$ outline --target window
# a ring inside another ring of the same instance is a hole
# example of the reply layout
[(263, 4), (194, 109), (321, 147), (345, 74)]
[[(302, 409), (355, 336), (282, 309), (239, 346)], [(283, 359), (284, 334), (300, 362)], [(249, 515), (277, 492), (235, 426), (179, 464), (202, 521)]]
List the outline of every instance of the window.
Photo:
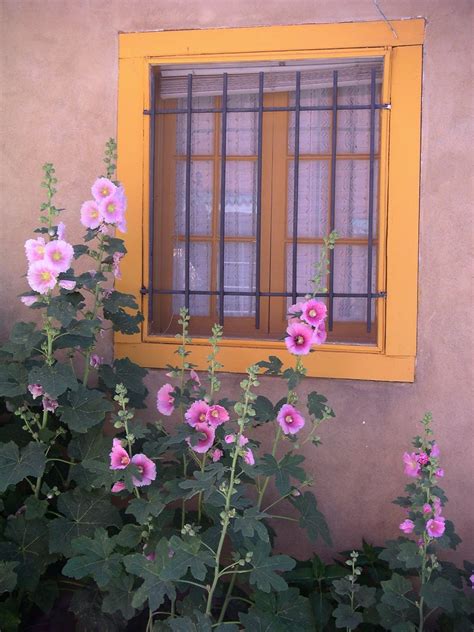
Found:
[(309, 374), (362, 379), (413, 380), (415, 351), (420, 93), (423, 20), (396, 22), (397, 39), (384, 23), (322, 25), (120, 35), (119, 144), (119, 177), (127, 186), (132, 217), (127, 243), (130, 255), (124, 269), (123, 289), (140, 296), (147, 319), (131, 344), (116, 336), (116, 354), (129, 355), (146, 366), (165, 366), (171, 359), (179, 307), (186, 304), (191, 310), (196, 360), (206, 358), (206, 337), (213, 322), (223, 322), (226, 336), (223, 353), (226, 370), (240, 371), (266, 353), (280, 353), (288, 306), (305, 294), (325, 235), (334, 228), (340, 235), (331, 258), (328, 292), (323, 296), (329, 310), (327, 343), (310, 356)]

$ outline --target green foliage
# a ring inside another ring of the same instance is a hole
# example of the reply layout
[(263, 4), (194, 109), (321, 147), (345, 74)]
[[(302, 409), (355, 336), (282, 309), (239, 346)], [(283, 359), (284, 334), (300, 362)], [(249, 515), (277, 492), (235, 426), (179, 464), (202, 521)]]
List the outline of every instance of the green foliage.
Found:
[(72, 430), (79, 433), (85, 433), (91, 428), (99, 424), (104, 420), (105, 414), (113, 409), (111, 402), (107, 400), (101, 391), (89, 389), (81, 385), (76, 391), (71, 391), (68, 396), (68, 401), (59, 407), (58, 412), (62, 421)]
[(0, 445), (0, 492), (4, 492), (9, 486), (20, 482), (29, 476), (37, 478), (42, 476), (46, 464), (45, 447), (42, 443), (31, 442), (20, 450), (14, 442), (5, 443)]

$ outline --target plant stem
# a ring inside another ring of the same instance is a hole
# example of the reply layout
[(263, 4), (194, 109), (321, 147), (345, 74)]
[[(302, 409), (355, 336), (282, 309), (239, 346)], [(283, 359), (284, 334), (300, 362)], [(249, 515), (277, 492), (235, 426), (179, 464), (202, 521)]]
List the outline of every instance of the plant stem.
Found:
[(231, 578), (225, 598), (221, 611), (220, 615), (217, 622), (218, 624), (222, 623), (229, 603), (231, 599), (233, 589), (238, 575), (234, 573)]
[[(198, 516), (197, 520), (199, 525), (201, 524), (202, 506), (202, 501), (203, 493), (204, 492), (200, 491), (198, 497)], [(205, 467), (207, 458), (207, 453), (205, 453), (202, 460), (201, 465), (201, 472), (204, 472)]]
[[(268, 485), (270, 478), (271, 477), (267, 476), (259, 493), (257, 505), (259, 510), (260, 510), (264, 495)], [(279, 425), (273, 444), (272, 451), (272, 456), (275, 457), (277, 449), (278, 444), (280, 440), (282, 432)]]
[[(96, 317), (100, 302), (100, 289), (99, 281), (97, 281), (94, 292), (94, 299), (92, 311), (90, 320), (92, 320)], [(90, 358), (94, 347), (89, 348), (85, 355), (85, 363), (83, 377), (82, 381), (84, 386), (87, 387), (88, 378), (90, 369)], [(99, 234), (99, 248), (97, 252), (98, 256), (97, 273), (102, 273), (102, 261), (101, 261), (104, 248), (103, 247), (103, 239)]]

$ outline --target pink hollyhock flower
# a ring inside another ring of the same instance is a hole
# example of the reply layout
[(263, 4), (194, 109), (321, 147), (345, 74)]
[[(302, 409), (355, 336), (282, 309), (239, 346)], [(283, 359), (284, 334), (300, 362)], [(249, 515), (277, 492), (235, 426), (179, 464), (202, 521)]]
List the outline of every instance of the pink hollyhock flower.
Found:
[(118, 493), (124, 490), (126, 487), (124, 482), (118, 481), (112, 486), (111, 491), (113, 493)]
[(27, 259), (30, 264), (44, 259), (45, 249), (46, 244), (43, 237), (40, 237), (36, 239), (30, 239), (25, 242), (25, 250)]
[[(110, 298), (110, 297), (113, 293), (113, 289), (109, 288), (103, 288), (102, 290), (103, 298), (106, 299)], [(93, 276), (95, 276), (96, 272), (94, 271), (90, 271), (89, 273)], [(94, 272), (94, 274), (91, 273)]]
[(156, 557), (156, 556), (155, 552), (151, 552), (147, 554), (145, 554), (145, 558), (150, 561), (155, 561)]
[(132, 481), (135, 486), (138, 487), (150, 485), (152, 481), (156, 479), (156, 467), (155, 463), (144, 454), (137, 454), (132, 457), (131, 461), (138, 469), (141, 478), (137, 479), (136, 477), (132, 476)]
[(113, 254), (113, 273), (115, 278), (120, 279), (122, 278), (120, 268), (120, 262), (124, 255), (125, 254), (117, 252)]
[(191, 370), (190, 373), (190, 378), (198, 387), (201, 386), (201, 381), (198, 374), (195, 370)]
[(442, 505), (441, 500), (437, 497), (433, 497), (433, 509), (435, 517), (439, 517), (441, 515), (442, 509)]
[(112, 450), (110, 453), (110, 469), (116, 470), (117, 469), (124, 469), (128, 466), (130, 462), (130, 458), (128, 453), (122, 446), (122, 444), (120, 440), (114, 437)]
[(199, 423), (207, 422), (207, 413), (209, 409), (209, 405), (203, 400), (198, 400), (191, 405), (185, 414), (186, 423), (191, 426), (194, 427)]
[(315, 299), (310, 299), (303, 304), (302, 317), (301, 315), (302, 320), (306, 321), (310, 326), (317, 327), (326, 317), (327, 313), (327, 309), (326, 304), (322, 302)]
[(56, 233), (59, 240), (63, 240), (65, 239), (66, 229), (65, 223), (61, 221), (58, 224)]
[(90, 362), (90, 366), (97, 369), (103, 362), (103, 358), (101, 357), (97, 354), (91, 354), (89, 364)]
[(227, 434), (224, 439), (225, 443), (230, 444), (234, 442), (235, 442), (236, 438), (234, 434)]
[(417, 477), (420, 472), (420, 466), (418, 462), (416, 453), (410, 453), (405, 452), (403, 456), (403, 460), (405, 465), (404, 469), (404, 473), (408, 476), (413, 477)]
[(22, 296), (20, 299), (23, 304), (29, 307), (30, 306), (32, 305), (38, 300), (36, 295), (29, 295), (27, 296)]
[(44, 393), (43, 387), (39, 384), (34, 383), (36, 384), (30, 384), (28, 385), (28, 389), (34, 400), (38, 397), (43, 395)]
[(114, 194), (117, 190), (117, 186), (112, 182), (108, 179), (103, 177), (97, 179), (94, 183), (91, 188), (91, 192), (95, 200), (99, 202), (106, 198), (107, 198)]
[(74, 290), (76, 286), (76, 282), (71, 280), (60, 280), (58, 284), (63, 289), (70, 291)]
[(287, 335), (285, 341), (287, 348), (292, 354), (301, 355), (305, 355), (309, 353), (312, 345), (313, 332), (312, 328), (302, 323), (294, 323), (289, 325), (286, 331)]
[(428, 514), (432, 513), (433, 509), (429, 503), (425, 503), (422, 508), (423, 514)]
[(438, 468), (435, 473), (435, 475), (437, 478), (441, 478), (444, 477), (444, 469), (442, 468)]
[(43, 410), (51, 412), (54, 412), (58, 406), (59, 405), (57, 400), (52, 398), (46, 393), (45, 393), (42, 400)]
[(433, 443), (432, 447), (431, 445), (430, 455), (431, 457), (438, 458), (440, 455), (440, 449), (438, 445), (439, 444)]
[(277, 420), (284, 434), (296, 434), (305, 424), (305, 419), (299, 411), (290, 404), (284, 404), (281, 408), (277, 416)]
[(221, 459), (223, 455), (223, 451), (219, 449), (216, 448), (211, 454), (213, 462), (217, 462)]
[(72, 245), (65, 241), (61, 240), (55, 240), (48, 243), (45, 248), (45, 259), (56, 272), (64, 272), (69, 269), (74, 255), (74, 250)]
[(443, 517), (439, 516), (429, 520), (426, 524), (426, 530), (429, 536), (435, 538), (441, 537), (445, 530), (445, 521)]
[(57, 272), (53, 270), (50, 264), (44, 261), (38, 261), (30, 265), (27, 275), (27, 279), (30, 286), (33, 290), (41, 294), (46, 294), (47, 292), (55, 287), (57, 279)]
[(206, 421), (212, 426), (216, 427), (224, 423), (229, 420), (229, 414), (227, 410), (223, 407), (219, 405), (213, 405), (208, 408), (206, 415)]
[(123, 222), (125, 207), (123, 199), (120, 196), (112, 195), (102, 200), (99, 204), (99, 208), (102, 219), (109, 224), (115, 224)]
[(157, 396), (157, 408), (160, 413), (166, 416), (170, 416), (174, 410), (174, 397), (170, 394), (174, 391), (174, 387), (168, 383), (161, 387), (158, 391)]
[(195, 430), (201, 434), (206, 435), (202, 438), (199, 438), (197, 445), (192, 445), (189, 436), (187, 439), (188, 443), (193, 450), (199, 453), (203, 453), (207, 452), (212, 445), (214, 441), (215, 437), (215, 428), (207, 424), (207, 422), (199, 422), (194, 425)]
[(327, 338), (327, 333), (324, 321), (323, 321), (314, 329), (312, 343), (318, 345), (323, 344), (326, 342)]
[(472, 587), (473, 590), (474, 588), (474, 574), (472, 574), (469, 579), (471, 583)]
[(412, 520), (408, 519), (406, 519), (399, 525), (400, 531), (401, 529), (403, 533), (407, 534), (411, 534), (413, 531), (415, 526)]
[(242, 447), (249, 443), (247, 442), (249, 441), (248, 438), (241, 434), (238, 440), (238, 444), (241, 448)]
[(85, 227), (89, 229), (96, 229), (102, 223), (102, 219), (98, 203), (94, 200), (90, 200), (83, 203), (80, 210), (80, 218), (81, 224)]
[(288, 322), (290, 324), (294, 323), (298, 323), (301, 322), (299, 318), (302, 312), (304, 303), (303, 301), (295, 303), (288, 308), (288, 317), (289, 315)]
[(422, 452), (418, 454), (417, 459), (419, 464), (423, 466), (424, 465), (425, 465), (429, 462), (429, 458), (427, 454), (424, 452)]
[(246, 464), (251, 465), (253, 466), (255, 463), (255, 461), (253, 453), (251, 449), (249, 448), (248, 448), (243, 456), (243, 458)]

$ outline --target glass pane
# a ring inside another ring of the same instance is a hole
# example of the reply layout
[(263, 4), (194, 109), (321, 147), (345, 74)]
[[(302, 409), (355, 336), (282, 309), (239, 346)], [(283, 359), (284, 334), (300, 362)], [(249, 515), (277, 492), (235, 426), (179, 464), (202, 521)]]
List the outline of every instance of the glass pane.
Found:
[[(214, 150), (214, 119), (215, 115), (212, 113), (198, 113), (192, 114), (191, 131), (191, 140), (192, 154), (205, 155), (213, 154)], [(180, 114), (176, 116), (177, 121), (176, 126), (176, 152), (181, 155), (186, 155), (187, 141), (187, 114)], [(215, 107), (215, 102), (213, 97), (196, 97), (192, 99), (192, 108), (210, 109)], [(187, 108), (187, 99), (177, 99), (177, 109)]]
[[(210, 161), (203, 161), (192, 161), (191, 166), (191, 191), (190, 200), (191, 222), (191, 234), (200, 235), (209, 235), (211, 232), (212, 216), (213, 194), (213, 163)], [(176, 165), (176, 229), (177, 233), (183, 235), (185, 231), (185, 211), (186, 189), (186, 165), (185, 161), (178, 161)]]
[[(299, 166), (298, 191), (298, 237), (322, 237), (328, 233), (328, 220), (329, 162), (321, 160), (301, 160)], [(290, 161), (288, 169), (288, 191), (287, 212), (288, 216), (287, 223), (288, 236), (293, 237), (294, 185), (294, 162)]]
[[(226, 146), (227, 155), (256, 155), (257, 151), (257, 136), (258, 120), (256, 112), (229, 112), (227, 115), (227, 148)], [(256, 108), (258, 105), (258, 95), (242, 94), (232, 95), (228, 97), (228, 107), (237, 108)]]
[[(337, 153), (369, 153), (370, 149), (370, 110), (340, 110), (337, 114)], [(370, 91), (370, 85), (355, 85), (338, 88), (338, 105), (370, 105), (371, 98)], [(380, 111), (376, 111), (375, 116), (375, 153), (377, 153), (379, 148), (379, 135)], [(376, 96), (377, 102), (379, 97)]]
[[(209, 244), (205, 243), (194, 242), (190, 244), (190, 290), (210, 290), (211, 249)], [(184, 290), (185, 278), (185, 247), (183, 243), (178, 243), (173, 250), (173, 289), (178, 290)], [(210, 308), (210, 300), (209, 296), (190, 296), (190, 309), (191, 315), (202, 316), (208, 316)], [(173, 313), (178, 314), (180, 308), (184, 306), (185, 302), (184, 294), (182, 295), (173, 295)]]
[[(368, 160), (338, 160), (336, 166), (336, 192), (335, 203), (336, 229), (341, 237), (368, 236), (369, 184), (369, 176), (370, 164)], [(377, 228), (378, 172), (378, 161), (374, 161), (374, 176), (373, 235), (376, 235)]]
[[(256, 251), (255, 244), (251, 243), (243, 243), (227, 242), (225, 246), (224, 262), (225, 283), (224, 287), (225, 291), (234, 292), (255, 292), (255, 280), (256, 262), (255, 255)], [(226, 296), (224, 306), (225, 316), (234, 316), (249, 317), (255, 314), (255, 297), (243, 296)]]
[(229, 160), (226, 164), (226, 184), (225, 207), (225, 229), (226, 235), (235, 236), (254, 236), (256, 229), (256, 162), (244, 161), (233, 161)]
[[(331, 141), (331, 111), (304, 111), (300, 113), (300, 154), (309, 153), (319, 154), (324, 153), (330, 153)], [(301, 106), (330, 106), (332, 102), (332, 92), (328, 89), (324, 88), (315, 90), (302, 90), (300, 100)], [(290, 154), (294, 154), (295, 142), (295, 112), (290, 112), (288, 148)], [(294, 107), (295, 101), (295, 95), (293, 91), (290, 95), (290, 105)]]
[[(319, 261), (321, 250), (319, 244), (299, 244), (297, 250), (297, 285), (296, 289), (298, 293), (313, 293), (313, 287), (311, 280), (314, 276), (316, 271), (315, 264)], [(286, 249), (286, 292), (292, 292), (292, 273), (293, 267), (292, 263), (293, 252), (293, 248), (291, 244), (287, 244)], [(287, 308), (292, 304), (291, 296), (287, 301)], [(296, 300), (302, 300), (301, 296)]]
[[(367, 246), (356, 246), (336, 245), (334, 262), (334, 293), (367, 293)], [(338, 298), (334, 303), (334, 321), (366, 321), (366, 307), (367, 303), (365, 298)], [(372, 259), (372, 291), (375, 291), (376, 267), (376, 251), (374, 247)]]

